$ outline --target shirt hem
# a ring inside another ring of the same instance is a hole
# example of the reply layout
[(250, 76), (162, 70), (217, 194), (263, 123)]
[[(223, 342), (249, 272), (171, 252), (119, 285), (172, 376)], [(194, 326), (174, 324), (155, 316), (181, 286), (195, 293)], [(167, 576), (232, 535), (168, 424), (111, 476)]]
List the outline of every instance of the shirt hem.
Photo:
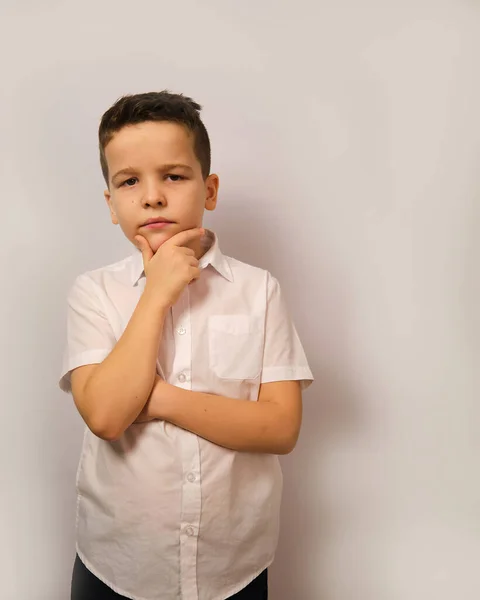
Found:
[[(99, 580), (115, 592), (131, 600), (153, 600), (142, 596), (135, 596), (112, 584), (96, 570), (88, 560), (80, 549), (78, 543), (76, 543), (76, 553), (86, 568)], [(246, 588), (251, 583), (265, 570), (269, 568), (274, 563), (274, 557), (250, 577), (248, 581), (234, 587), (218, 596), (214, 596), (211, 600), (225, 600), (225, 597), (229, 598)]]
[(151, 599), (141, 596), (135, 596), (128, 592), (112, 584), (96, 570), (81, 551), (79, 548), (78, 543), (76, 543), (76, 550), (77, 554), (84, 565), (94, 576), (111, 589), (116, 593), (127, 598), (131, 600), (153, 600)]
[(274, 556), (257, 572), (245, 583), (245, 582), (233, 588), (227, 592), (223, 592), (221, 596), (214, 596), (211, 600), (225, 600), (226, 596), (228, 598), (236, 594), (244, 589), (258, 577), (263, 571), (267, 569), (272, 565), (274, 561)]

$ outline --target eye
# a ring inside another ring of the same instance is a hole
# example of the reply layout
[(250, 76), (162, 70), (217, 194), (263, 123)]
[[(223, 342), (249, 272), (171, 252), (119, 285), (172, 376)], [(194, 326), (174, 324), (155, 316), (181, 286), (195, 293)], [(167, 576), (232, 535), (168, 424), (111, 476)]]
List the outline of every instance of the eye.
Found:
[(122, 184), (122, 186), (131, 187), (136, 183), (137, 179), (138, 178), (133, 177), (128, 179)]
[(167, 178), (171, 179), (172, 182), (177, 182), (185, 179), (183, 176), (175, 174), (169, 174), (168, 173)]

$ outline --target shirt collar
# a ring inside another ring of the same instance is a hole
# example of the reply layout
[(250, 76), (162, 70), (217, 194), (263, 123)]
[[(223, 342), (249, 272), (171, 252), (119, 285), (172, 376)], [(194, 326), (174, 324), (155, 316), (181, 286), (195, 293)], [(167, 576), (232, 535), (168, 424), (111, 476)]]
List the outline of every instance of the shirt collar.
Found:
[[(233, 281), (233, 274), (229, 263), (225, 255), (221, 252), (216, 234), (206, 228), (206, 233), (204, 237), (206, 244), (211, 246), (199, 261), (199, 268), (202, 270), (210, 265), (221, 275), (226, 279), (231, 282)], [(132, 257), (131, 266), (131, 280), (132, 286), (136, 286), (140, 280), (145, 276), (142, 255), (139, 250), (136, 250)]]

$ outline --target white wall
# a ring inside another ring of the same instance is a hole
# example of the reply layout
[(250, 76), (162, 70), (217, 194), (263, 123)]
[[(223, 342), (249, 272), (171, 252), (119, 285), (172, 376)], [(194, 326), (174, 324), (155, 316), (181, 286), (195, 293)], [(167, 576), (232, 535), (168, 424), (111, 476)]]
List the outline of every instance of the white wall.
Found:
[(186, 92), (205, 105), (204, 118), (212, 136), (215, 168), (222, 180), (221, 204), (209, 224), (217, 230), (225, 252), (270, 269), (281, 280), (318, 382), (305, 395), (305, 421), (301, 440), (295, 453), (283, 460), (286, 484), (281, 545), (271, 576), (272, 600), (474, 600), (480, 598), (479, 355), (479, 201), (480, 11), (478, 3), (465, 0), (332, 1), (206, 0), (202, 2), (2, 0), (0, 7), (1, 90), (0, 95), (0, 161), (2, 300), (1, 312), (0, 593), (1, 600), (66, 600), (74, 551), (74, 480), (83, 427), (70, 399), (57, 390), (64, 331), (65, 295), (75, 274), (123, 257), (128, 250), (118, 231), (109, 225), (96, 151), (96, 130), (100, 114), (122, 93), (167, 89)]

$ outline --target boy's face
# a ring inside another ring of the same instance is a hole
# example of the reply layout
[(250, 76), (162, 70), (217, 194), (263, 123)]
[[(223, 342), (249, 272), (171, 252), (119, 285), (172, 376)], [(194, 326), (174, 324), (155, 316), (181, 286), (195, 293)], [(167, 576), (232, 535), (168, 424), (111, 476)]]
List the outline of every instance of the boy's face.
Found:
[[(204, 209), (215, 210), (219, 181), (217, 175), (210, 175), (205, 181), (202, 175), (201, 166), (194, 152), (192, 134), (182, 125), (169, 122), (147, 122), (128, 126), (120, 130), (106, 146), (105, 151), (109, 174), (109, 189), (104, 192), (109, 207), (113, 224), (119, 224), (127, 238), (135, 245), (134, 236), (141, 235), (146, 239), (154, 252), (168, 239), (180, 231), (202, 226)], [(147, 224), (148, 220), (161, 218), (167, 222)]]

